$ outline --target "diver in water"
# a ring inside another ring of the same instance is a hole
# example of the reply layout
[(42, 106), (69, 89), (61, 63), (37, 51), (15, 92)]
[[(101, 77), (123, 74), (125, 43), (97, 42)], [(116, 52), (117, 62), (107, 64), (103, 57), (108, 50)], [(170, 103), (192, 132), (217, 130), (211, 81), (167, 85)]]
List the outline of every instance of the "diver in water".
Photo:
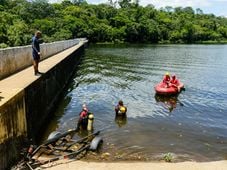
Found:
[(87, 120), (88, 116), (88, 110), (86, 104), (83, 104), (82, 109), (82, 110), (79, 114), (79, 119), (77, 125), (76, 131), (79, 131), (81, 129), (85, 129), (83, 130), (87, 129), (87, 128), (88, 118)]
[(77, 124), (76, 131), (79, 131), (81, 128), (81, 130), (85, 130), (92, 131), (93, 129), (93, 125), (94, 117), (93, 113), (89, 112), (85, 103), (84, 105), (83, 103), (82, 110), (79, 115), (79, 119)]
[(125, 107), (122, 100), (121, 99), (118, 103), (118, 104), (115, 108), (115, 110), (116, 116), (120, 116), (121, 114), (121, 116), (126, 115), (127, 109), (126, 105)]

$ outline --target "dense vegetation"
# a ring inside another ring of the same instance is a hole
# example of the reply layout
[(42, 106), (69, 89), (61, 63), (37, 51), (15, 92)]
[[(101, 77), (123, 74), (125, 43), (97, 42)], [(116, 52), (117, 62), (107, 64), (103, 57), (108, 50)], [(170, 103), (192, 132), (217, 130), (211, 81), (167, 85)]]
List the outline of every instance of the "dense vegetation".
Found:
[(157, 10), (152, 4), (145, 7), (140, 6), (138, 0), (131, 4), (130, 0), (119, 0), (118, 3), (111, 0), (107, 0), (106, 4), (95, 5), (87, 4), (85, 0), (65, 0), (60, 3), (50, 3), (46, 0), (35, 0), (31, 1), (25, 0), (0, 0), (0, 47), (15, 46), (30, 44), (32, 34), (37, 30), (41, 30), (43, 34), (43, 38), (45, 42), (49, 42), (58, 40), (71, 39), (77, 37), (86, 37), (92, 42), (130, 42), (163, 43), (190, 43), (210, 41), (223, 42), (227, 40), (227, 18), (221, 17), (217, 17), (212, 14), (204, 14), (201, 9), (194, 10), (190, 7), (176, 7), (178, 8), (167, 7)]

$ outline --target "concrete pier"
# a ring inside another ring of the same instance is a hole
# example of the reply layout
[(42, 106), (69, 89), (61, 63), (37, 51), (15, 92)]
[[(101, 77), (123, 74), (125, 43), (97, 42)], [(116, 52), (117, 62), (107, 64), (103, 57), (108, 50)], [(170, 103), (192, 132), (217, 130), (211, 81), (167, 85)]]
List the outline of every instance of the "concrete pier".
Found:
[(34, 75), (33, 67), (31, 66), (0, 81), (0, 169), (5, 169), (11, 165), (18, 157), (21, 147), (26, 139), (31, 139), (36, 140), (36, 137), (50, 116), (58, 101), (61, 94), (73, 73), (75, 67), (80, 60), (81, 55), (88, 40), (81, 39), (79, 43), (70, 48), (67, 49), (40, 62), (39, 70), (44, 74), (39, 77)]

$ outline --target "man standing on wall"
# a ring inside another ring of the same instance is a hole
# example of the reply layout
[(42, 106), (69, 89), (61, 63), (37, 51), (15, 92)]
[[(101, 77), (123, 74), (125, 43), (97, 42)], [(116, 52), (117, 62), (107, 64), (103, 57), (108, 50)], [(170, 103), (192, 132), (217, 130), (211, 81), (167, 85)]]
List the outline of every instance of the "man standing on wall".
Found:
[(32, 51), (33, 61), (34, 73), (36, 76), (40, 76), (41, 74), (38, 69), (38, 67), (40, 59), (40, 54), (41, 56), (40, 49), (40, 45), (39, 38), (41, 37), (41, 33), (40, 31), (36, 31), (35, 36), (32, 37)]

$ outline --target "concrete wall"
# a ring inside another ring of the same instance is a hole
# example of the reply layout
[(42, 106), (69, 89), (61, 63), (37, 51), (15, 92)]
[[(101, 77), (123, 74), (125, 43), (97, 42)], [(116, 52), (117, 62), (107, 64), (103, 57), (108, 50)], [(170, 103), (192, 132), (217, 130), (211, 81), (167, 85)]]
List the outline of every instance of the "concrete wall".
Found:
[[(23, 69), (31, 65), (32, 65), (32, 49), (30, 44), (29, 46), (13, 47), (12, 48), (0, 49), (0, 80), (6, 77)], [(75, 39), (71, 40), (61, 41), (51, 43), (47, 43), (41, 44), (40, 49), (41, 47), (41, 60), (42, 60), (57, 53), (62, 51), (74, 45), (79, 43), (80, 39)]]
[(80, 60), (80, 57), (84, 50), (86, 43), (83, 45), (79, 46), (75, 51), (71, 53), (63, 60), (55, 65), (47, 72), (39, 78), (32, 82), (22, 90), (15, 96), (14, 96), (7, 102), (0, 107), (0, 170), (8, 168), (17, 160), (23, 144), (31, 138), (35, 141), (39, 133), (43, 128), (51, 116), (61, 95), (69, 81), (74, 71), (76, 66)]
[(25, 90), (25, 96), (26, 110), (28, 126), (28, 137), (36, 140), (38, 136), (37, 137), (37, 133), (41, 130), (45, 128), (44, 123), (49, 117), (52, 110), (56, 108), (56, 104), (65, 86), (72, 74), (75, 67), (79, 61), (79, 57), (84, 48), (81, 48), (71, 55), (67, 57), (67, 60), (64, 60), (51, 69), (52, 70), (46, 73), (46, 74), (41, 76), (41, 78), (29, 85)]
[(21, 148), (17, 146), (20, 145), (27, 133), (27, 127), (25, 109), (25, 102), (24, 91), (22, 91), (15, 96), (5, 104), (4, 105), (0, 107), (0, 169), (6, 169), (4, 168), (8, 166), (6, 165), (12, 164), (15, 159), (19, 156), (18, 148)]

